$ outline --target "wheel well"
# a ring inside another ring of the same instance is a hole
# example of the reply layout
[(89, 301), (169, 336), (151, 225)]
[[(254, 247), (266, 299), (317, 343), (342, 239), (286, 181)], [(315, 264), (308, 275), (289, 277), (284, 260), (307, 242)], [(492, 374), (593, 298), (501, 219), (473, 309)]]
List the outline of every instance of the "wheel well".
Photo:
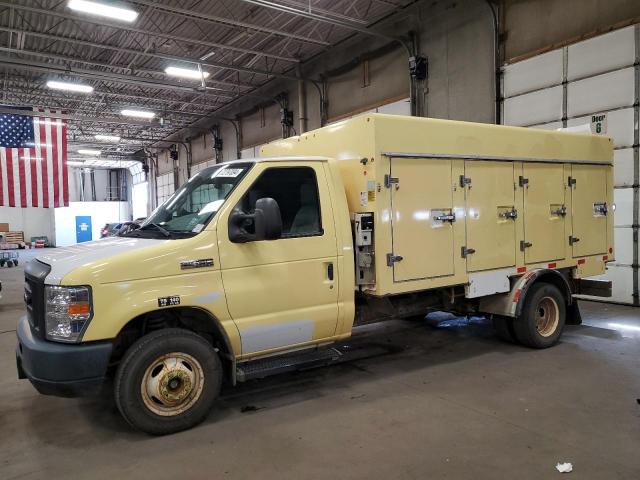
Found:
[(520, 298), (516, 311), (516, 316), (519, 316), (522, 310), (527, 293), (532, 286), (539, 283), (547, 283), (556, 286), (564, 296), (567, 306), (570, 307), (573, 302), (571, 290), (568, 280), (565, 277), (560, 271), (554, 270), (544, 270), (537, 275), (532, 281), (528, 282)]
[(150, 332), (167, 328), (181, 328), (192, 331), (206, 339), (218, 352), (225, 371), (225, 377), (234, 381), (235, 375), (235, 357), (228, 337), (217, 319), (207, 311), (196, 307), (175, 307), (145, 313), (134, 318), (125, 325), (114, 340), (114, 348), (110, 363), (112, 367), (116, 366), (129, 348), (134, 343), (140, 338)]

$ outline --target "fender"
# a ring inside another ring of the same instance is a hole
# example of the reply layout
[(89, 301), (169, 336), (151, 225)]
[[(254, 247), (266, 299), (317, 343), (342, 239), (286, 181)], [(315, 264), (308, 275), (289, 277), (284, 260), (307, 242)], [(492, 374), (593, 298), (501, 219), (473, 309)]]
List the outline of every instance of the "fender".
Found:
[(511, 288), (510, 292), (503, 294), (491, 295), (480, 300), (480, 309), (482, 312), (510, 317), (514, 318), (518, 317), (521, 313), (527, 293), (533, 284), (543, 280), (556, 286), (561, 290), (567, 300), (568, 312), (569, 316), (575, 320), (576, 314), (570, 285), (567, 279), (560, 271), (549, 269), (534, 269), (516, 279)]

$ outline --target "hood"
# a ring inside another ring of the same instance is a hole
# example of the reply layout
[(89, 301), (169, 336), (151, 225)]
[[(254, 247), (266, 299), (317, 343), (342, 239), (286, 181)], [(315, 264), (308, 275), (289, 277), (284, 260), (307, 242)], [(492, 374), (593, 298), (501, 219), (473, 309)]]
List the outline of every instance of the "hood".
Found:
[(82, 243), (68, 247), (58, 248), (37, 257), (35, 259), (52, 267), (51, 271), (44, 282), (51, 285), (59, 285), (66, 275), (80, 267), (86, 267), (98, 262), (103, 263), (116, 256), (165, 243), (168, 240), (116, 237), (110, 237), (105, 239)]

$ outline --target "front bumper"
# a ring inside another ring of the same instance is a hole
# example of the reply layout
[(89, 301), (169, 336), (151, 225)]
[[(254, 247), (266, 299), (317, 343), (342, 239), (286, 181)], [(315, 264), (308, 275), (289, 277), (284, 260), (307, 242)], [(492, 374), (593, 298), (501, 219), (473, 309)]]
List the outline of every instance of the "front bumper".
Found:
[(42, 340), (33, 336), (27, 318), (23, 316), (18, 323), (17, 328), (18, 343), (16, 349), (16, 360), (19, 379), (27, 378), (41, 394), (61, 396), (78, 396), (90, 394), (98, 391), (105, 379), (109, 361), (113, 347), (111, 342), (94, 342), (87, 344), (68, 344), (58, 343)]

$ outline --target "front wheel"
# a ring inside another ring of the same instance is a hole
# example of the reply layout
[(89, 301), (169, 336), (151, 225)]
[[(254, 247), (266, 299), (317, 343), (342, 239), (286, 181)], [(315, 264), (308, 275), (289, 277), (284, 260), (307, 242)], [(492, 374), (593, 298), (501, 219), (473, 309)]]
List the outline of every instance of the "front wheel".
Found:
[(566, 300), (560, 290), (554, 285), (542, 282), (533, 285), (525, 298), (521, 316), (514, 321), (514, 328), (516, 336), (519, 342), (526, 346), (534, 348), (546, 348), (552, 346), (558, 342), (564, 328), (566, 319)]
[(127, 351), (117, 370), (114, 388), (115, 400), (119, 410), (127, 422), (134, 427), (149, 434), (158, 435), (170, 434), (193, 427), (205, 419), (220, 391), (223, 374), (220, 360), (214, 349), (205, 339), (190, 331), (174, 328), (156, 331), (142, 337)]

